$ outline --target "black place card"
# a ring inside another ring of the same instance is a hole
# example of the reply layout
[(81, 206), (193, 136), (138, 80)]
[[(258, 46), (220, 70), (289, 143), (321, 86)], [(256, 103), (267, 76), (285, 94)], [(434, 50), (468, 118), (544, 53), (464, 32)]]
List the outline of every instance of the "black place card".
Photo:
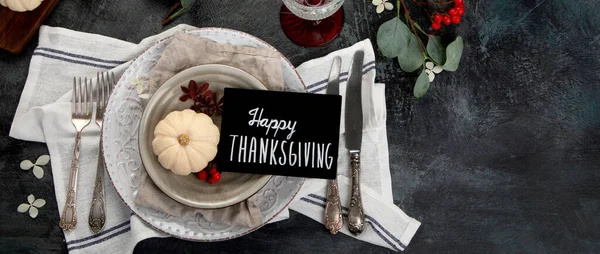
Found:
[(225, 88), (220, 138), (217, 155), (218, 167), (221, 171), (232, 172), (293, 176), (311, 178), (334, 179), (337, 173), (337, 165), (341, 104), (341, 96), (278, 91), (256, 90), (229, 88)]

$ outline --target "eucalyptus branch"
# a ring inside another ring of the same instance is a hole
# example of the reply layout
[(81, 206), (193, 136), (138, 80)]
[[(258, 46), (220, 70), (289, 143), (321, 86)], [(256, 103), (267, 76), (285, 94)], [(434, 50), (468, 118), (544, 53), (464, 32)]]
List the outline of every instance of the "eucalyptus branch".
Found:
[[(380, 50), (383, 55), (388, 58), (393, 58), (397, 57), (401, 69), (407, 73), (411, 73), (420, 69), (420, 73), (414, 82), (413, 93), (416, 98), (420, 98), (426, 94), (434, 77), (442, 71), (453, 72), (458, 69), (464, 46), (462, 37), (457, 36), (455, 40), (447, 45), (442, 44), (442, 37), (431, 35), (414, 20), (406, 3), (408, 0), (396, 0), (397, 12), (397, 16), (383, 23), (379, 28), (377, 32), (377, 43)], [(464, 7), (463, 0), (439, 0), (438, 4), (449, 4), (455, 1), (455, 11), (451, 9), (452, 23), (456, 24), (460, 23), (460, 17), (464, 12)], [(420, 4), (427, 4), (421, 0), (410, 0), (412, 4), (423, 7)], [(431, 26), (433, 30), (438, 30), (441, 22), (438, 20), (435, 27)], [(431, 14), (426, 8), (425, 10), (429, 19), (433, 19)], [(413, 40), (417, 40), (418, 48), (415, 45)], [(442, 14), (434, 12), (435, 15)], [(400, 16), (403, 15), (405, 20)]]
[(425, 35), (425, 36), (429, 37), (429, 34), (422, 29), (418, 23), (415, 23), (415, 28)]
[(417, 34), (414, 23), (416, 22), (411, 18), (409, 9), (407, 7), (404, 1), (405, 0), (397, 0), (397, 2), (400, 2), (404, 10), (404, 13), (405, 17), (417, 39), (420, 49), (424, 56), (426, 56), (426, 53), (425, 48), (422, 41), (421, 40), (417, 35)]

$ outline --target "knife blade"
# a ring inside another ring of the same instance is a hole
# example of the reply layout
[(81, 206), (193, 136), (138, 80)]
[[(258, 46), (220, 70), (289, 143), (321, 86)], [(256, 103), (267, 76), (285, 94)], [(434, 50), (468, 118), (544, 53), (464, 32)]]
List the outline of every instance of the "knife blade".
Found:
[(332, 64), (328, 80), (328, 84), (326, 90), (326, 94), (330, 94), (339, 95), (339, 78), (341, 70), (341, 57), (339, 56), (335, 56), (332, 62)]
[(348, 214), (348, 230), (355, 235), (362, 233), (365, 219), (361, 198), (360, 181), (360, 156), (362, 137), (363, 120), (361, 87), (362, 85), (362, 75), (364, 56), (364, 51), (358, 50), (354, 54), (350, 71), (349, 76), (347, 81), (345, 105), (345, 135), (346, 147), (350, 154), (350, 163), (352, 175), (352, 183), (351, 196)]
[[(339, 196), (339, 192), (337, 184), (336, 179), (328, 180), (327, 197), (325, 211), (325, 227), (329, 230), (331, 234), (336, 234), (341, 228), (343, 223), (342, 216), (342, 210)], [(327, 94), (335, 95), (339, 95), (339, 78), (341, 70), (341, 57), (335, 56), (333, 60), (329, 76), (328, 83), (326, 91)]]

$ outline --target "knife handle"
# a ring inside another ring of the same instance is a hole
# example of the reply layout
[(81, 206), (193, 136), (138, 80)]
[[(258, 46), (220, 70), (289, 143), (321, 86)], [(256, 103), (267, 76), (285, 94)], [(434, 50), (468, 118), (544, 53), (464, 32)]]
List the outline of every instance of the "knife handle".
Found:
[(352, 189), (349, 209), (348, 214), (348, 227), (349, 231), (355, 235), (362, 233), (365, 217), (362, 204), (360, 186), (360, 152), (351, 152), (351, 161), (350, 161), (352, 173)]

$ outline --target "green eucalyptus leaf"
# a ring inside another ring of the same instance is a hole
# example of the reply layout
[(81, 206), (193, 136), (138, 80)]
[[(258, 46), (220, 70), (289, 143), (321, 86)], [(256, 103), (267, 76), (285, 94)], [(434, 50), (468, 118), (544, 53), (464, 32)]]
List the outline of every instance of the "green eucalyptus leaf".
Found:
[(420, 98), (425, 95), (429, 88), (430, 84), (428, 77), (425, 71), (426, 70), (423, 70), (416, 80), (415, 85), (413, 89), (413, 93), (416, 98)]
[(447, 46), (446, 51), (446, 61), (443, 66), (443, 69), (449, 71), (456, 71), (458, 68), (460, 60), (462, 55), (463, 49), (463, 41), (462, 37), (458, 36), (455, 41), (454, 41)]
[(377, 44), (380, 50), (385, 57), (390, 58), (396, 57), (400, 55), (404, 55), (406, 50), (406, 46), (410, 37), (411, 33), (407, 26), (398, 18), (394, 16), (394, 18), (382, 24), (379, 28), (377, 34)]
[(408, 72), (412, 72), (416, 70), (423, 65), (424, 59), (422, 54), (418, 43), (417, 38), (413, 33), (409, 38), (407, 46), (404, 54), (398, 56), (398, 61), (403, 71)]
[(423, 30), (417, 22), (415, 22), (413, 23), (416, 29)]
[[(178, 2), (176, 2), (174, 6), (172, 6), (167, 15), (169, 15), (161, 22), (164, 26), (165, 25), (182, 14), (190, 10), (190, 9), (196, 1), (197, 0), (181, 0)], [(174, 11), (177, 10), (176, 12)]]
[(429, 57), (431, 57), (437, 64), (438, 65), (442, 65), (445, 63), (446, 59), (446, 55), (445, 48), (442, 42), (442, 38), (439, 36), (429, 36), (429, 40), (427, 44), (427, 50)]
[(180, 1), (183, 8), (188, 8), (192, 6), (196, 1), (197, 0), (182, 0)]

